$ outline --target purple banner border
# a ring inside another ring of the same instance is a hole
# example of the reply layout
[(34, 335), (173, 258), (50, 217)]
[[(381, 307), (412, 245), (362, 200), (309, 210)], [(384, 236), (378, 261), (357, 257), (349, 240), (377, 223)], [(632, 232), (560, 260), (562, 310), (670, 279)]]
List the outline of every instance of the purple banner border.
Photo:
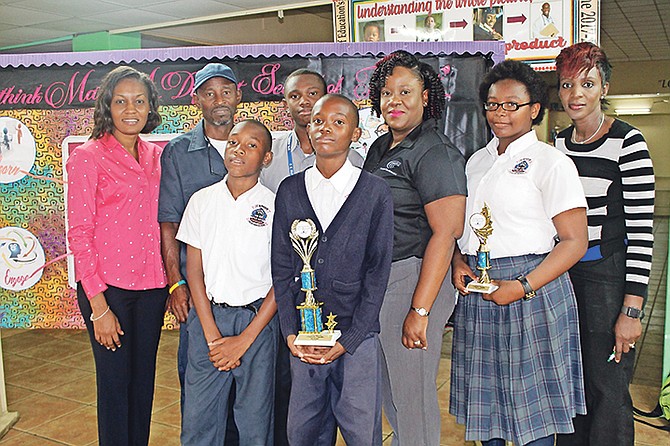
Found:
[(413, 53), (428, 54), (475, 54), (490, 55), (495, 64), (503, 61), (505, 57), (505, 49), (504, 42), (492, 41), (477, 41), (475, 42), (384, 42), (275, 44), (183, 47), (153, 49), (99, 51), (72, 53), (36, 53), (0, 55), (0, 68), (17, 67), (32, 67), (95, 64), (156, 62), (218, 58), (235, 58), (269, 56), (335, 56), (367, 54), (387, 54), (400, 49)]

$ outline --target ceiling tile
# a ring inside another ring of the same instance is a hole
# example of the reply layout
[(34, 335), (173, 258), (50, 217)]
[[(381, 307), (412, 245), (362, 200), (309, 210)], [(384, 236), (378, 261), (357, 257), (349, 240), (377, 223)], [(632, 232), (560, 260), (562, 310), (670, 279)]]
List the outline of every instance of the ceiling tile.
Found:
[(171, 2), (169, 6), (161, 5), (157, 5), (143, 6), (141, 9), (154, 12), (169, 12), (170, 15), (176, 16), (182, 19), (228, 13), (239, 11), (244, 8), (233, 6), (210, 0), (202, 0), (195, 2), (191, 0), (180, 0)]
[(12, 29), (17, 28), (17, 26), (9, 24), (0, 23), (0, 33), (4, 31)]
[[(119, 6), (123, 6), (127, 8), (133, 9), (138, 6), (138, 0), (94, 0), (95, 3), (106, 3)], [(141, 0), (141, 5), (144, 6), (157, 4), (168, 4), (172, 2), (168, 0)], [(170, 5), (166, 5), (167, 8)]]
[(67, 15), (58, 14), (52, 11), (37, 11), (11, 6), (2, 6), (2, 14), (0, 14), (0, 23), (4, 23), (19, 26), (26, 26), (33, 25), (50, 21), (68, 18)]
[(255, 9), (273, 7), (285, 6), (294, 5), (299, 2), (294, 1), (280, 0), (264, 0), (266, 1), (258, 0), (220, 0), (219, 3), (221, 3), (246, 9)]
[(36, 11), (58, 11), (72, 17), (82, 17), (88, 15), (117, 11), (124, 8), (123, 6), (108, 4), (99, 1), (83, 0), (21, 0), (11, 5), (13, 6)]
[(26, 34), (30, 36), (30, 41), (37, 41), (57, 38), (59, 37), (63, 37), (63, 32), (46, 29), (42, 29), (34, 26), (30, 26), (26, 27), (19, 27), (5, 31), (2, 31), (3, 41), (3, 46), (9, 44), (5, 44), (5, 39), (8, 41), (19, 41), (16, 43), (24, 43)]
[(163, 14), (147, 11), (140, 9), (125, 9), (109, 14), (100, 14), (87, 16), (87, 19), (108, 24), (108, 29), (114, 29), (138, 26), (149, 24), (159, 23), (173, 21), (179, 18), (173, 15), (168, 15), (170, 10), (163, 9), (168, 14)]
[(60, 20), (48, 23), (49, 28), (54, 30), (61, 31), (68, 34), (76, 34), (106, 31), (108, 30), (109, 26), (101, 22), (78, 18), (68, 18), (70, 19)]

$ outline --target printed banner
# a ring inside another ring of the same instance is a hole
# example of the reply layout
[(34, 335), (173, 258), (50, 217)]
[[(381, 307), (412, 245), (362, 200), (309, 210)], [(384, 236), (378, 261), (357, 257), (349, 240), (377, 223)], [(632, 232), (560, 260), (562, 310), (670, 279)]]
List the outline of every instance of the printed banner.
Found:
[[(4, 68), (0, 80), (0, 193), (3, 209), (0, 215), (0, 328), (80, 328), (84, 326), (77, 304), (67, 260), (64, 163), (68, 152), (88, 138), (93, 128), (93, 104), (102, 76), (119, 64), (115, 63), (83, 64)], [(171, 136), (191, 130), (201, 118), (200, 111), (191, 102), (193, 73), (209, 61), (222, 61), (231, 65), (237, 74), (243, 97), (235, 119), (256, 118), (273, 131), (284, 131), (293, 127), (288, 111), (282, 100), (284, 78), (292, 71), (303, 66), (325, 74), (330, 92), (340, 92), (351, 98), (359, 107), (364, 138), (354, 148), (364, 155), (372, 141), (386, 130), (383, 120), (371, 113), (368, 95), (368, 83), (375, 64), (388, 48), (381, 44), (379, 54), (343, 55), (324, 50), (292, 56), (254, 56), (207, 58), (193, 57), (185, 60), (149, 61), (132, 65), (153, 77), (161, 92), (163, 104), (159, 110), (164, 122), (147, 138), (164, 145)], [(469, 154), (486, 143), (487, 133), (476, 87), (499, 53), (480, 51), (454, 44), (460, 50), (452, 54), (446, 44), (443, 52), (432, 44), (413, 44), (416, 54), (439, 71), (448, 96), (443, 125), (448, 136), (464, 153)], [(175, 320), (169, 315), (165, 320), (165, 328), (175, 327)]]
[(342, 43), (351, 41), (350, 26), (350, 0), (333, 0), (333, 10), (334, 32), (334, 41)]
[(599, 0), (578, 0), (577, 3), (577, 42), (589, 42), (599, 45), (600, 29), (599, 6)]
[[(3, 70), (0, 86), (0, 111), (20, 108), (33, 109), (69, 109), (93, 106), (99, 86), (103, 77), (118, 65), (96, 65), (52, 67), (48, 70), (35, 67), (25, 68), (10, 68)], [(269, 57), (240, 61), (223, 58), (223, 59), (182, 62), (163, 62), (129, 65), (149, 75), (155, 83), (159, 91), (161, 105), (189, 105), (191, 101), (195, 72), (208, 62), (222, 62), (228, 64), (236, 74), (243, 93), (243, 102), (253, 102), (265, 100), (280, 100), (283, 96), (283, 89), (278, 80), (296, 69), (313, 65), (309, 59), (297, 58), (275, 58)], [(332, 85), (337, 84), (338, 79), (332, 79)]]
[(575, 17), (577, 9), (582, 22), (579, 29), (579, 39), (597, 42), (597, 4), (596, 0), (583, 0), (576, 2), (565, 0), (552, 0), (548, 1), (530, 0), (354, 0), (352, 11), (352, 34), (356, 42), (395, 41), (473, 41), (492, 40), (505, 42), (506, 58), (534, 62), (550, 62), (557, 56), (561, 49), (574, 43), (576, 30)]

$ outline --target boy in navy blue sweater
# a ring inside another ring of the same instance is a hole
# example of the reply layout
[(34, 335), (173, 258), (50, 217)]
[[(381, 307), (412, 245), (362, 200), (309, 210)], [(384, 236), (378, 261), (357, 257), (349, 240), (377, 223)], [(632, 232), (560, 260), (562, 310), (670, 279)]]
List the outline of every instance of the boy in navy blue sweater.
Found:
[[(347, 159), (350, 144), (359, 138), (361, 131), (358, 127), (358, 110), (350, 100), (340, 95), (326, 95), (315, 104), (307, 131), (316, 154), (315, 167), (288, 178), (279, 187), (275, 203), (271, 258), (273, 282), (282, 332), (291, 351), (292, 386), (288, 422), (289, 443), (293, 446), (313, 445), (318, 437), (322, 440), (332, 432), (331, 425), (337, 424), (347, 444), (356, 445), (381, 445), (380, 365), (377, 335), (380, 329), (379, 313), (391, 267), (393, 236), (392, 199), (388, 185), (377, 177), (354, 167)], [(317, 301), (323, 302), (322, 312), (335, 314), (342, 335), (333, 347), (296, 346), (294, 342), (301, 325), (297, 307), (305, 300), (299, 277), (304, 263), (293, 249), (289, 235), (293, 221), (309, 219), (315, 222), (318, 232), (318, 247), (311, 260), (315, 272), (317, 289), (314, 294)]]

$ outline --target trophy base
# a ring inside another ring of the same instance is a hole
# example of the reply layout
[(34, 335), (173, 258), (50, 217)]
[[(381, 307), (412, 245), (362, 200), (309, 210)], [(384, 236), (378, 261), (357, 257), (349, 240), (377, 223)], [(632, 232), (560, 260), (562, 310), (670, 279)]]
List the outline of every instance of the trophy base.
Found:
[(336, 342), (342, 334), (338, 329), (331, 332), (329, 330), (325, 330), (320, 333), (299, 333), (296, 338), (294, 342), (295, 345), (318, 346), (330, 347), (334, 346)]
[(485, 294), (491, 294), (499, 288), (498, 286), (491, 283), (481, 283), (473, 281), (466, 286), (466, 290), (472, 292), (480, 293)]

